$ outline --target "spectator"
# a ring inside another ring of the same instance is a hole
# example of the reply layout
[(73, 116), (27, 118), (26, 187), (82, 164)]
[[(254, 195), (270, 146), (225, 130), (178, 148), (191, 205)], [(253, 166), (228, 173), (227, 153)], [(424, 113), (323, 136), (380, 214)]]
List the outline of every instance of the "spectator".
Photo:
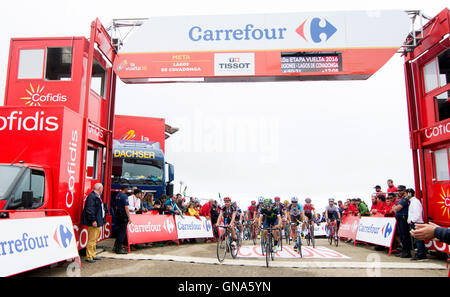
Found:
[(391, 192), (390, 194), (389, 192), (387, 199), (386, 197), (386, 201), (384, 209), (384, 216), (387, 217), (394, 217), (395, 215), (395, 214), (392, 208), (394, 206), (394, 202), (396, 199), (396, 194)]
[(379, 185), (377, 185), (374, 187), (375, 191), (375, 196), (379, 196), (377, 195), (382, 194), (381, 186)]
[(166, 200), (164, 204), (165, 208), (165, 212), (167, 212), (174, 215), (178, 215), (182, 214), (181, 210), (180, 210), (175, 202), (172, 197)]
[[(219, 216), (218, 203), (215, 199), (214, 202), (215, 203), (210, 204), (210, 208), (211, 222), (213, 226), (215, 226), (217, 222)], [(217, 228), (213, 227), (214, 234), (215, 238), (218, 238), (218, 232)]]
[(365, 202), (360, 199), (361, 198), (356, 198), (355, 205), (357, 207), (358, 211), (358, 215), (361, 216), (370, 216), (370, 212)]
[[(410, 225), (410, 230), (414, 230), (416, 224), (424, 224), (423, 217), (423, 208), (421, 203), (415, 196), (415, 191), (412, 189), (406, 189), (407, 196), (409, 200), (408, 218), (407, 220)], [(427, 253), (424, 241), (419, 239), (414, 239), (417, 247), (417, 252), (411, 260), (427, 260)]]
[(128, 189), (128, 185), (122, 185), (120, 193), (116, 197), (116, 222), (118, 226), (118, 233), (114, 244), (113, 251), (119, 254), (127, 254), (127, 251), (123, 250), (123, 245), (125, 240), (126, 234), (126, 229), (129, 221), (131, 222), (129, 209), (128, 208), (128, 195), (127, 197)]
[(397, 186), (396, 188), (394, 185), (394, 183), (392, 179), (388, 179), (387, 182), (388, 187), (387, 190), (388, 193), (397, 192), (398, 192)]
[(142, 201), (142, 210), (145, 212), (149, 211), (153, 209), (154, 201), (154, 194), (149, 192), (147, 193), (146, 193)]
[(427, 224), (418, 224), (415, 226), (415, 230), (411, 230), (411, 235), (417, 239), (424, 240), (432, 240), (435, 238), (438, 240), (447, 244), (450, 244), (450, 229), (441, 227), (431, 222)]
[(353, 198), (350, 203), (348, 207), (348, 211), (350, 215), (352, 215), (357, 216), (358, 214), (358, 210), (356, 205), (357, 199), (358, 198)]
[(141, 209), (141, 202), (140, 198), (139, 198), (142, 192), (141, 190), (136, 188), (136, 189), (133, 190), (133, 194), (128, 197), (128, 207), (130, 214), (134, 214)]
[(86, 198), (85, 204), (81, 218), (81, 224), (82, 224), (88, 227), (88, 240), (86, 250), (86, 261), (89, 263), (94, 263), (101, 258), (96, 257), (96, 245), (100, 232), (101, 228), (105, 221), (105, 213), (101, 196), (103, 192), (103, 185), (100, 183), (95, 183), (93, 190)]
[(200, 216), (204, 216), (205, 217), (209, 220), (211, 221), (211, 206), (214, 205), (215, 201), (212, 199), (211, 198), (208, 202), (203, 205), (199, 213)]
[(406, 195), (406, 187), (402, 185), (398, 185), (399, 199), (395, 204), (393, 208), (395, 215), (397, 223), (397, 228), (400, 239), (402, 246), (402, 252), (396, 255), (402, 258), (411, 258), (411, 251), (412, 247), (411, 244), (411, 240), (409, 226), (407, 221), (409, 206), (409, 201)]
[(339, 200), (338, 203), (338, 210), (340, 214), (341, 219), (342, 218), (345, 207), (341, 200)]
[(373, 194), (371, 198), (372, 202), (371, 208), (370, 210), (371, 212), (375, 209), (377, 208), (377, 195), (375, 194)]
[(386, 202), (385, 204), (386, 198), (384, 194), (381, 194), (377, 196), (376, 201), (376, 207), (371, 209), (371, 214), (374, 215), (383, 215), (384, 217), (386, 206)]
[(197, 203), (193, 202), (195, 203), (190, 203), (188, 209), (188, 213), (186, 214), (190, 216), (194, 216), (198, 219), (200, 219), (199, 215), (199, 211), (196, 209), (197, 205)]

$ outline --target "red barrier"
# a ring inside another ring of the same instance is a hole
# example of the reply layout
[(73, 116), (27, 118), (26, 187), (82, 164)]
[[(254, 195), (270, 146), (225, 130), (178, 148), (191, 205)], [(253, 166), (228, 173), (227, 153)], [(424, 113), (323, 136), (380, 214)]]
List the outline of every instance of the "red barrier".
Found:
[(355, 241), (360, 219), (361, 218), (357, 216), (353, 216), (347, 215), (349, 216), (343, 216), (342, 219), (341, 223), (339, 228), (338, 235), (341, 238), (346, 238), (351, 239)]
[(134, 214), (130, 215), (131, 221), (127, 227), (127, 234), (129, 249), (131, 244), (147, 243), (154, 242), (165, 241), (178, 240), (177, 230), (174, 217), (171, 215), (157, 215), (146, 213), (148, 214)]

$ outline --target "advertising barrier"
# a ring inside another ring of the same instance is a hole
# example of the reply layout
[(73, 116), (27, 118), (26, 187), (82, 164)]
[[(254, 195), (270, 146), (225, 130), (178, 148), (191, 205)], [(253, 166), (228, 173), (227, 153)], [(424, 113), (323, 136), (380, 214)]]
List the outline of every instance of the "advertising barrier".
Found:
[(319, 225), (315, 224), (314, 227), (314, 237), (325, 236), (327, 235), (326, 230), (326, 223), (320, 223)]
[(390, 256), (396, 223), (396, 219), (391, 217), (361, 217), (358, 227), (355, 243), (359, 241), (370, 243), (391, 248), (390, 249), (389, 254)]
[(178, 239), (203, 238), (210, 238), (214, 237), (213, 234), (212, 226), (211, 222), (204, 217), (200, 217), (200, 220), (196, 217), (192, 216), (183, 216), (176, 215), (175, 218), (176, 225), (178, 237)]
[(164, 241), (177, 240), (178, 239), (174, 216), (170, 215), (137, 214), (130, 214), (131, 221), (127, 227), (127, 236), (129, 245), (134, 244), (156, 242), (160, 241)]
[(346, 238), (354, 240), (356, 239), (358, 228), (360, 222), (360, 218), (357, 216), (343, 216), (341, 223), (339, 228), (338, 235), (341, 238)]
[(23, 272), (69, 259), (79, 258), (76, 240), (70, 216), (53, 216), (51, 217), (30, 218), (18, 219), (8, 219), (0, 220), (0, 277), (14, 275)]

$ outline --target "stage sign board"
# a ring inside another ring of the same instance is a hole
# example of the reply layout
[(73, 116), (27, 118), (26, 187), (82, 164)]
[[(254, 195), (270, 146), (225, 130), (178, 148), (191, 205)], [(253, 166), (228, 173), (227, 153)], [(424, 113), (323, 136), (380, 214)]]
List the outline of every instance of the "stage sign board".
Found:
[(157, 17), (148, 19), (127, 38), (114, 63), (114, 70), (125, 83), (139, 83), (173, 81), (183, 81), (183, 78), (197, 78), (203, 82), (238, 81), (310, 80), (367, 79), (388, 61), (403, 43), (410, 29), (410, 21), (406, 12), (398, 10), (387, 10), (383, 11), (354, 11), (232, 15)]

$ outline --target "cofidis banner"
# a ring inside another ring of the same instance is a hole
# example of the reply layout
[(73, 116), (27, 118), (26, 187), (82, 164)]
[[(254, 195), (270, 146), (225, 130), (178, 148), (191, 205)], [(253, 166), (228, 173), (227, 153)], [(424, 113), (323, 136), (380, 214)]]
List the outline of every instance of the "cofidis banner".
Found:
[(70, 216), (59, 216), (55, 217), (47, 217), (11, 220), (0, 220), (0, 276), (9, 276), (69, 259), (75, 258), (79, 257), (72, 222)]
[(211, 222), (204, 217), (183, 216), (183, 217), (179, 216), (175, 216), (177, 231), (179, 239), (198, 238), (213, 238), (213, 233), (212, 226)]
[(390, 247), (393, 239), (396, 222), (395, 218), (377, 217), (361, 217), (358, 228), (356, 236), (356, 240), (375, 244), (383, 246)]

